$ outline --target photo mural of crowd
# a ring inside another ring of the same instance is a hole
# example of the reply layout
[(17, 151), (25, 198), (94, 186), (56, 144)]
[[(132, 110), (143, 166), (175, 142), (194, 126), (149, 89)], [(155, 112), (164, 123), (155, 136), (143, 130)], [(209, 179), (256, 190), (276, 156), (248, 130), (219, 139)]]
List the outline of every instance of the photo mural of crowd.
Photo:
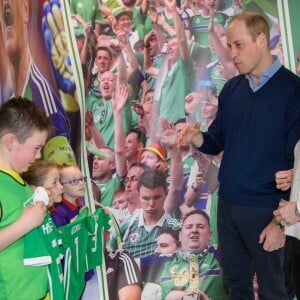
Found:
[[(120, 225), (120, 233), (118, 237), (123, 249), (140, 262), (143, 286), (142, 299), (175, 299), (188, 296), (200, 299), (226, 299), (227, 295), (223, 282), (218, 253), (218, 240), (216, 226), (216, 212), (218, 197), (218, 169), (223, 155), (209, 156), (197, 151), (189, 144), (177, 145), (177, 135), (186, 123), (197, 124), (202, 131), (206, 131), (214, 119), (218, 108), (218, 95), (226, 81), (237, 74), (227, 49), (226, 36), (226, 27), (231, 17), (247, 9), (261, 13), (266, 17), (272, 28), (270, 44), (273, 53), (282, 60), (281, 40), (275, 1), (271, 7), (269, 1), (216, 1), (210, 0), (188, 1), (124, 1), (108, 8), (103, 1), (97, 14), (88, 17), (86, 4), (74, 0), (70, 3), (78, 48), (86, 82), (86, 138), (105, 154), (91, 158), (91, 176), (101, 192), (97, 201), (107, 207)], [(114, 234), (107, 245), (111, 251), (120, 248)], [(191, 234), (195, 225), (197, 233)]]
[[(218, 96), (225, 82), (238, 74), (227, 49), (226, 28), (231, 17), (243, 11), (257, 11), (266, 18), (271, 29), (270, 48), (283, 64), (283, 58), (276, 0), (122, 0), (69, 0), (71, 21), (84, 81), (84, 123), (80, 124), (79, 106), (68, 53), (60, 51), (67, 48), (63, 31), (60, 0), (53, 0), (42, 7), (45, 17), (42, 24), (45, 53), (37, 51), (30, 43), (31, 39), (25, 27), (19, 32), (22, 42), (18, 52), (14, 46), (6, 42), (10, 33), (1, 35), (0, 50), (1, 67), (1, 105), (13, 95), (33, 99), (48, 116), (55, 131), (44, 149), (43, 159), (52, 163), (36, 162), (23, 176), (30, 185), (35, 171), (42, 177), (54, 167), (57, 180), (56, 188), (63, 198), (52, 201), (43, 229), (55, 228), (55, 244), (60, 236), (63, 241), (63, 260), (59, 252), (52, 253), (52, 260), (60, 259), (62, 266), (50, 270), (57, 280), (56, 290), (51, 290), (51, 299), (99, 299), (100, 294), (95, 267), (102, 264), (102, 251), (105, 258), (108, 299), (147, 299), (151, 300), (168, 299), (227, 300), (228, 292), (224, 284), (218, 249), (218, 240), (216, 224), (218, 195), (218, 172), (223, 153), (212, 156), (201, 153), (189, 144), (178, 144), (178, 135), (186, 124), (191, 124), (205, 132), (215, 118), (218, 108)], [(1, 31), (13, 24), (22, 13), (15, 0), (5, 6), (1, 0)], [(90, 174), (84, 174), (80, 168), (78, 132), (84, 131)], [(90, 178), (95, 209), (91, 215), (84, 207), (86, 183)], [(51, 66), (38, 70), (46, 52)], [(28, 1), (24, 1), (24, 11), (28, 12)], [(102, 243), (102, 228), (104, 228), (104, 243)], [(254, 281), (254, 292), (257, 293), (257, 285)], [(20, 65), (15, 64), (17, 57)], [(22, 17), (26, 21), (26, 13)]]

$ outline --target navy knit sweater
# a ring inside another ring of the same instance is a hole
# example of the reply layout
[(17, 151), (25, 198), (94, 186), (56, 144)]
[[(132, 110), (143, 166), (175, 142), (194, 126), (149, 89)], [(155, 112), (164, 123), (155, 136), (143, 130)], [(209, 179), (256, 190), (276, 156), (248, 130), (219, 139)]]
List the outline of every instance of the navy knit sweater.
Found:
[(207, 132), (203, 133), (204, 141), (203, 146), (198, 149), (202, 152), (215, 155), (224, 150), (219, 176), (220, 185), (219, 194), (220, 199), (229, 203), (248, 206), (267, 207), (277, 207), (281, 198), (288, 200), (290, 192), (283, 192), (276, 189), (275, 178), (275, 172), (281, 170), (287, 170), (293, 167), (293, 149), (300, 136), (300, 79), (294, 74), (282, 66), (267, 83), (256, 92), (252, 91), (247, 80), (244, 75), (237, 76), (227, 82), (219, 96), (219, 108), (216, 118)]

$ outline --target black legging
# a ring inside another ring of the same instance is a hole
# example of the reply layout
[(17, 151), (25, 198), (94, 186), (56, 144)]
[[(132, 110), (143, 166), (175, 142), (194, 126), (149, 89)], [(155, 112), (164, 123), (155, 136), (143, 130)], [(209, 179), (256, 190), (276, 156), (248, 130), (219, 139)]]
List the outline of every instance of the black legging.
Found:
[(293, 237), (291, 237), (291, 244), (292, 242), (291, 249), (291, 278), (294, 286), (295, 292), (296, 295), (298, 300), (300, 300), (300, 240)]

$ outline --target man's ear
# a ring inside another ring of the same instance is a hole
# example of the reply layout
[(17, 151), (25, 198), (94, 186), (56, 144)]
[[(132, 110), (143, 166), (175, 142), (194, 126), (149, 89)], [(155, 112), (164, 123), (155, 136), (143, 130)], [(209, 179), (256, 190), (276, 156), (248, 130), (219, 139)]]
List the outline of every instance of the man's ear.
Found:
[(267, 41), (266, 35), (264, 33), (260, 33), (257, 37), (257, 41), (259, 45), (259, 46), (263, 46), (267, 45), (268, 46), (269, 41)]
[(116, 169), (116, 165), (115, 161), (111, 161), (110, 164), (110, 169), (115, 170)]
[(181, 243), (182, 237), (182, 231), (180, 229), (178, 237), (179, 239), (180, 244)]

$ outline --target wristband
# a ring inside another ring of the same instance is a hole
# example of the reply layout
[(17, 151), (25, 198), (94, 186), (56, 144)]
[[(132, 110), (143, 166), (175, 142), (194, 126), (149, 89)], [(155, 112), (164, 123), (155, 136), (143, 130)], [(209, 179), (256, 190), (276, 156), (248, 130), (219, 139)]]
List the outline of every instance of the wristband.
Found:
[(192, 188), (194, 192), (198, 192), (198, 188), (199, 187), (195, 186), (195, 182), (191, 185), (191, 189)]
[(281, 229), (285, 228), (284, 227), (284, 224), (280, 221), (279, 223), (274, 217), (272, 220), (272, 223), (279, 227)]

